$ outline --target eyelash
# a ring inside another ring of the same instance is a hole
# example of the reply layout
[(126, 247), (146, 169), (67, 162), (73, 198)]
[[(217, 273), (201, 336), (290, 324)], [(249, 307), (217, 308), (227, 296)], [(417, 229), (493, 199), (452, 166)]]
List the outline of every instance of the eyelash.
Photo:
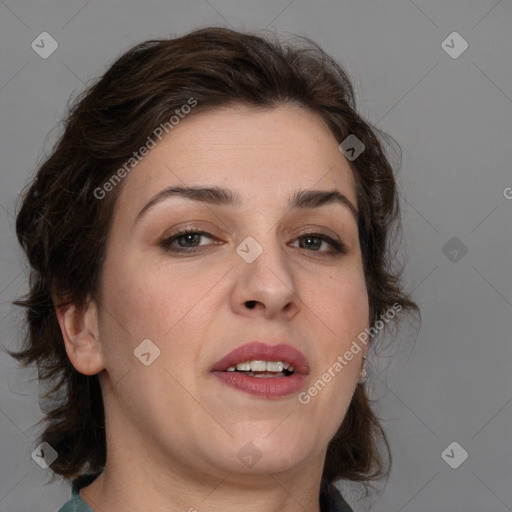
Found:
[[(197, 235), (209, 238), (214, 238), (210, 233), (192, 228), (186, 228), (175, 233), (169, 237), (161, 241), (159, 244), (163, 249), (169, 252), (182, 253), (195, 253), (200, 246), (185, 248), (181, 248), (171, 247), (172, 243), (184, 236), (191, 235)], [(334, 239), (327, 235), (320, 233), (306, 233), (299, 236), (298, 239), (312, 238), (321, 240), (326, 242), (334, 248), (334, 252), (318, 251), (309, 251), (312, 252), (324, 253), (325, 255), (334, 257), (348, 252), (347, 248), (343, 242)]]

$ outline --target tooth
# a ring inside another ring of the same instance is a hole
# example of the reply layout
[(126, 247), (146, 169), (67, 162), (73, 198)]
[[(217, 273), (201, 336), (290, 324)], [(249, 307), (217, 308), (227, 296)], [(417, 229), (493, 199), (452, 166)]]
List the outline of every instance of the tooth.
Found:
[(239, 363), (235, 366), (231, 366), (225, 371), (234, 371), (235, 369), (239, 371), (250, 372), (266, 372), (264, 371), (274, 372), (278, 373), (283, 371), (283, 369), (288, 369), (288, 371), (293, 371), (293, 367), (288, 364), (290, 363), (284, 363), (281, 361), (275, 361), (253, 360)]
[(267, 363), (266, 361), (258, 360), (254, 360), (250, 362), (250, 370), (254, 372), (255, 371), (266, 371), (267, 369)]
[(282, 372), (282, 371), (284, 367), (283, 363), (280, 361), (268, 361), (266, 364), (266, 371), (277, 372)]
[(289, 366), (288, 369), (289, 372), (293, 372), (295, 370), (294, 366)]

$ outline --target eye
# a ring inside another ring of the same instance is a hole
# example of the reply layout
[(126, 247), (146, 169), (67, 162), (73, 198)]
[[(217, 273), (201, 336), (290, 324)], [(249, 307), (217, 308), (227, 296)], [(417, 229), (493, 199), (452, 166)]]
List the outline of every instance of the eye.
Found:
[[(307, 233), (297, 238), (300, 248), (304, 248), (309, 250), (312, 252), (331, 253), (336, 253), (343, 254), (347, 253), (347, 249), (344, 243), (329, 236), (321, 233)], [(320, 250), (321, 246), (329, 245), (335, 250)]]
[(209, 244), (201, 244), (200, 241), (203, 238), (208, 238), (213, 239), (214, 237), (209, 233), (205, 231), (188, 228), (186, 228), (175, 233), (169, 237), (161, 241), (159, 245), (168, 251), (177, 252), (194, 252), (195, 247), (201, 247)]
[[(158, 244), (167, 251), (178, 253), (190, 253), (197, 252), (197, 248), (206, 246), (211, 244), (205, 243), (201, 243), (201, 239), (208, 238), (212, 240), (215, 238), (211, 233), (201, 230), (190, 228), (184, 228), (163, 240)], [(299, 236), (296, 240), (299, 244), (299, 248), (308, 250), (308, 252), (317, 252), (332, 256), (340, 254), (345, 254), (348, 252), (344, 243), (325, 234), (319, 233), (309, 233)], [(330, 246), (331, 250), (324, 248)]]

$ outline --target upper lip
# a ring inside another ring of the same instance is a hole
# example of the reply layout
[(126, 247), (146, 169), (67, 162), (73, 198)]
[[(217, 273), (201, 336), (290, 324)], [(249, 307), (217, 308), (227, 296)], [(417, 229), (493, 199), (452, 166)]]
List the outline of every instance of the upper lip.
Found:
[(268, 345), (260, 341), (255, 341), (243, 345), (235, 349), (223, 357), (213, 365), (210, 371), (225, 371), (231, 366), (235, 366), (239, 363), (249, 361), (257, 360), (286, 362), (293, 366), (295, 373), (305, 374), (309, 374), (309, 364), (305, 356), (299, 350), (292, 346), (284, 343)]

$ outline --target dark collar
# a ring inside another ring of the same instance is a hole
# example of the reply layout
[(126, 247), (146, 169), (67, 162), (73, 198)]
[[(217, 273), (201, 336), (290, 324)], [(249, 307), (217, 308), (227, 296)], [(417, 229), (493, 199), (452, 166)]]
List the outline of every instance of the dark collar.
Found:
[(321, 512), (353, 512), (352, 508), (348, 504), (343, 498), (339, 491), (333, 484), (326, 481), (322, 481), (320, 492), (320, 508)]

